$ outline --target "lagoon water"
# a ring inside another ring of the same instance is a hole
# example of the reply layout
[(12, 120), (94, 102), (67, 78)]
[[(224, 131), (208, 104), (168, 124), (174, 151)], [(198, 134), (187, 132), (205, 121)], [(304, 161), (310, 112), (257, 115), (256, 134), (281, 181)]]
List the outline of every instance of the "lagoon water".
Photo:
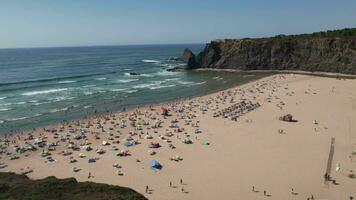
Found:
[(188, 47), (198, 53), (204, 45), (141, 45), (139, 46), (74, 47), (62, 48), (7, 49), (0, 49), (0, 133), (23, 130), (88, 116), (135, 106), (156, 103), (194, 96), (214, 91), (264, 76), (266, 74), (254, 74), (219, 72), (168, 72), (167, 69), (177, 66), (184, 66), (184, 63), (169, 58), (180, 56), (184, 48)]

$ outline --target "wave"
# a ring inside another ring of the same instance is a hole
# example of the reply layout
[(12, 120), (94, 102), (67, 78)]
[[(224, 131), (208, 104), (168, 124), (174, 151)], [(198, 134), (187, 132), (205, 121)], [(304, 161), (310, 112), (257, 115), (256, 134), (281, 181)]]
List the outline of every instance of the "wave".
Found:
[(111, 89), (110, 91), (114, 92), (125, 91), (127, 89)]
[(31, 80), (16, 82), (0, 83), (0, 86), (16, 85), (20, 84), (40, 82), (60, 81), (64, 80), (69, 79), (85, 78), (90, 77), (103, 75), (119, 73), (116, 71), (110, 71), (108, 72), (98, 73), (90, 74), (86, 74), (73, 76), (57, 77), (45, 79), (39, 79)]
[(0, 112), (12, 110), (9, 108), (0, 108)]
[(171, 84), (173, 85), (162, 85), (151, 87), (149, 87), (149, 89), (154, 90), (158, 89), (165, 88), (175, 87), (177, 85)]
[(196, 82), (182, 81), (177, 81), (177, 83), (184, 85), (190, 85), (195, 83)]
[(36, 91), (26, 92), (21, 95), (25, 96), (31, 96), (41, 94), (45, 94), (59, 92), (68, 90), (68, 88), (60, 88), (56, 89), (44, 90)]
[(68, 81), (59, 81), (58, 84), (63, 84), (74, 83), (78, 81), (72, 81), (66, 80)]
[(58, 97), (48, 99), (50, 100), (54, 100), (51, 102), (56, 102), (66, 100), (74, 99), (74, 97), (62, 96)]
[(27, 103), (25, 102), (15, 102), (17, 103), (12, 103), (18, 105), (23, 105)]
[(123, 69), (123, 71), (132, 71), (134, 69), (125, 68), (127, 69)]
[(56, 109), (54, 109), (50, 110), (50, 113), (54, 113), (68, 110), (68, 107), (64, 107), (66, 108)]
[(145, 59), (146, 60), (142, 60), (142, 62), (147, 63), (157, 63), (161, 62), (157, 60), (153, 60)]
[(43, 102), (33, 103), (34, 106), (36, 106), (44, 104), (53, 103), (50, 101), (45, 101)]
[(158, 76), (171, 76), (176, 75), (182, 72), (174, 72), (163, 70), (164, 71), (160, 71), (156, 73)]
[(192, 85), (201, 85), (206, 83), (206, 81), (202, 81), (204, 82), (193, 83)]
[(128, 90), (123, 92), (128, 93), (129, 93), (129, 94), (137, 92), (139, 90)]
[(133, 88), (138, 89), (146, 88), (159, 85), (158, 83), (149, 83), (145, 84), (141, 84), (133, 86)]
[(4, 121), (2, 120), (0, 120), (0, 124), (4, 123)]
[(95, 78), (95, 80), (104, 80), (108, 78), (103, 77), (99, 77), (101, 78)]
[(92, 95), (93, 93), (94, 92), (84, 91), (84, 95)]
[(97, 85), (85, 85), (83, 86), (82, 87), (82, 88), (95, 87)]
[(168, 81), (176, 81), (181, 79), (179, 78), (169, 78), (164, 80)]
[(140, 79), (121, 79), (117, 81), (120, 83), (127, 83), (137, 81)]
[(152, 74), (141, 74), (138, 76), (145, 77), (154, 77), (156, 75)]
[(23, 120), (31, 117), (20, 117), (18, 118), (11, 118), (6, 120), (9, 121), (14, 121)]
[(8, 97), (0, 97), (0, 100), (6, 99)]

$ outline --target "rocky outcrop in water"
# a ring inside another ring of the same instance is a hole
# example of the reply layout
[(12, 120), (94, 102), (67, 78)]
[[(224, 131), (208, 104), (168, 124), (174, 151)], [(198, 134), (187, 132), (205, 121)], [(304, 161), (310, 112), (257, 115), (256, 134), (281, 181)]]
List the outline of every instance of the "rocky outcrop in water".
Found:
[(183, 59), (187, 63), (188, 69), (205, 68), (237, 69), (242, 70), (298, 70), (307, 71), (330, 72), (352, 74), (356, 74), (356, 29), (343, 29), (343, 30), (323, 32), (308, 34), (289, 36), (278, 36), (269, 38), (249, 39), (239, 39), (215, 40), (208, 43), (203, 50), (196, 57), (188, 48), (184, 52)]

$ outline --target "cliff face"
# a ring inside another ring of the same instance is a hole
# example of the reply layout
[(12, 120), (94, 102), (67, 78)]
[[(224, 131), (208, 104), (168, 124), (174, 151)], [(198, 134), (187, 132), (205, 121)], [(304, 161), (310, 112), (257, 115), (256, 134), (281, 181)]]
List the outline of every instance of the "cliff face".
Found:
[(356, 36), (348, 37), (305, 37), (295, 38), (279, 37), (255, 39), (229, 40), (216, 40), (211, 42), (206, 45), (203, 51), (196, 56), (189, 51), (191, 54), (186, 53), (185, 59), (188, 65), (188, 69), (203, 68), (237, 69), (244, 70), (298, 70), (309, 71), (332, 72), (339, 73), (356, 74)]

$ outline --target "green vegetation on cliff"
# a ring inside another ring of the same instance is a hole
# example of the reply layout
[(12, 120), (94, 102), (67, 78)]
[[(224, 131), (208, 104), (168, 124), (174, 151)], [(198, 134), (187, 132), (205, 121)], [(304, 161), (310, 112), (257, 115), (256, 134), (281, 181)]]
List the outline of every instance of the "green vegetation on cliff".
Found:
[(301, 38), (320, 37), (349, 37), (356, 36), (356, 28), (344, 28), (346, 29), (334, 30), (323, 31), (317, 32), (304, 34), (290, 35), (278, 35), (272, 38), (287, 38), (285, 39), (292, 38)]
[(0, 199), (13, 200), (40, 200), (44, 199), (49, 200), (145, 200), (146, 198), (133, 190), (128, 188), (90, 182), (77, 182), (75, 178), (62, 179), (58, 179), (54, 177), (50, 177), (40, 180), (31, 180), (25, 176), (12, 173), (4, 173), (0, 172)]

